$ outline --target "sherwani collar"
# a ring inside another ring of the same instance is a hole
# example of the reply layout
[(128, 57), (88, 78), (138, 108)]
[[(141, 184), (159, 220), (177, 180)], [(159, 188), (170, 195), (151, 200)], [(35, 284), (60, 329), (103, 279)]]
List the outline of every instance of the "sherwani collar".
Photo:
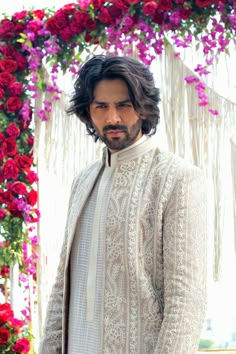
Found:
[(113, 167), (113, 168), (118, 166), (122, 163), (126, 161), (134, 159), (141, 156), (147, 152), (156, 145), (156, 142), (154, 138), (146, 135), (143, 135), (138, 141), (126, 148), (122, 150), (115, 153), (111, 154), (107, 147), (105, 149), (104, 147), (103, 157), (103, 161), (105, 165), (105, 167)]

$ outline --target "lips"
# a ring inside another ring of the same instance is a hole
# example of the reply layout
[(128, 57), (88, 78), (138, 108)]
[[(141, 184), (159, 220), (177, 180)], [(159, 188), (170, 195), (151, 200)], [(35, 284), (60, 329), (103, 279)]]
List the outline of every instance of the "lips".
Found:
[(123, 133), (125, 132), (121, 130), (110, 130), (106, 132), (106, 135), (108, 135), (112, 137), (118, 137)]

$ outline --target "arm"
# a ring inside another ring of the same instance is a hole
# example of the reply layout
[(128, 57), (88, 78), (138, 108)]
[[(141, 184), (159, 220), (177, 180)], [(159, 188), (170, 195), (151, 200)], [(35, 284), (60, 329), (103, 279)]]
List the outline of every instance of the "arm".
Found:
[(68, 210), (67, 220), (67, 224), (65, 230), (65, 235), (60, 255), (60, 259), (57, 271), (55, 282), (52, 289), (48, 303), (43, 336), (42, 340), (40, 341), (39, 354), (58, 354), (62, 353), (62, 328), (63, 310), (64, 288), (64, 280), (65, 266), (67, 250), (67, 242), (68, 236), (67, 234), (70, 211), (71, 206), (73, 197), (74, 196), (76, 180), (75, 179), (72, 186)]
[(205, 179), (197, 168), (185, 168), (181, 171), (168, 202), (164, 215), (163, 226), (163, 246), (164, 268), (164, 316), (155, 352), (155, 354), (194, 354), (197, 350), (205, 314), (206, 301), (207, 261), (207, 240), (206, 236), (207, 224), (206, 195), (207, 195)]
[(58, 267), (57, 272), (56, 280), (53, 286), (50, 296), (48, 304), (43, 337), (41, 341), (39, 350), (39, 354), (60, 354), (62, 351), (62, 321), (63, 301), (64, 279), (64, 272), (66, 253), (66, 238), (65, 238), (60, 256), (60, 262)]

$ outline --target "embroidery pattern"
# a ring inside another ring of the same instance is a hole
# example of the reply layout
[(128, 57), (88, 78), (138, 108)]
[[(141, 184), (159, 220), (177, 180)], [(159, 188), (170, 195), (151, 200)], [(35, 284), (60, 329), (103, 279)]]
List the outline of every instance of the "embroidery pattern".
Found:
[[(205, 309), (205, 290), (206, 244), (205, 191), (199, 170), (188, 166), (185, 162), (168, 153), (153, 153), (153, 159), (148, 153), (134, 160), (121, 163), (114, 175), (111, 198), (108, 203), (106, 233), (106, 276), (104, 293), (103, 344), (102, 353), (107, 354), (152, 354), (156, 353), (171, 354), (193, 354), (197, 346)], [(47, 326), (42, 353), (61, 351), (61, 338), (66, 335), (61, 330), (61, 317), (69, 310), (63, 307), (63, 288), (65, 280), (63, 272), (68, 244), (65, 239), (57, 279), (49, 305)], [(80, 184), (74, 189), (83, 197), (85, 181), (98, 172), (95, 167), (83, 174), (82, 189)], [(71, 198), (69, 224), (76, 214), (78, 198), (78, 193), (76, 198)], [(139, 233), (135, 233), (138, 227)]]

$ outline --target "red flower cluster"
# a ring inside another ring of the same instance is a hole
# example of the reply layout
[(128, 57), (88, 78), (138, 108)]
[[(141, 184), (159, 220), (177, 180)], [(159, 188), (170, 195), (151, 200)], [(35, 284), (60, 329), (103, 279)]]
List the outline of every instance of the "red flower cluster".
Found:
[[(21, 53), (17, 52), (15, 48), (8, 45), (6, 45), (0, 48), (0, 110), (4, 111), (9, 114), (13, 114), (16, 115), (22, 107), (23, 103), (21, 96), (23, 92), (24, 88), (22, 83), (17, 81), (17, 75), (19, 71), (25, 70), (27, 65), (27, 61), (25, 57)], [(3, 57), (1, 60), (1, 55)]]
[[(8, 212), (11, 217), (21, 217), (24, 219), (28, 219), (28, 214), (24, 212), (26, 206), (33, 207), (37, 203), (38, 195), (36, 191), (32, 188), (32, 184), (38, 180), (37, 176), (31, 168), (33, 163), (32, 150), (33, 139), (32, 135), (24, 131), (25, 136), (22, 133), (21, 129), (17, 123), (12, 122), (5, 128), (4, 132), (0, 132), (0, 183), (2, 183), (2, 189), (0, 186), (0, 220), (4, 220)], [(19, 153), (21, 152), (23, 147), (28, 154), (23, 155)], [(19, 198), (21, 202), (19, 204)]]
[(131, 4), (135, 4), (139, 2), (139, 0), (119, 0), (113, 1), (108, 7), (103, 5), (108, 2), (104, 0), (91, 0), (91, 5), (93, 5), (96, 16), (92, 17), (90, 13), (86, 11), (86, 8), (82, 9), (78, 9), (74, 4), (70, 4), (66, 5), (57, 11), (53, 17), (49, 18), (46, 22), (46, 28), (53, 34), (59, 36), (63, 40), (67, 42), (71, 40), (74, 35), (78, 35), (85, 32), (85, 41), (93, 42), (94, 43), (98, 43), (97, 38), (91, 37), (91, 32), (96, 30), (100, 26), (109, 25), (117, 25), (121, 22), (123, 17), (128, 10)]
[(14, 317), (14, 314), (9, 303), (5, 303), (0, 305), (0, 352), (6, 352), (10, 354), (17, 353), (28, 353), (30, 350), (30, 344), (29, 340), (21, 335), (21, 331), (23, 326), (24, 326), (24, 322)]
[(10, 268), (8, 267), (0, 266), (0, 276), (4, 278), (8, 278), (10, 274)]

